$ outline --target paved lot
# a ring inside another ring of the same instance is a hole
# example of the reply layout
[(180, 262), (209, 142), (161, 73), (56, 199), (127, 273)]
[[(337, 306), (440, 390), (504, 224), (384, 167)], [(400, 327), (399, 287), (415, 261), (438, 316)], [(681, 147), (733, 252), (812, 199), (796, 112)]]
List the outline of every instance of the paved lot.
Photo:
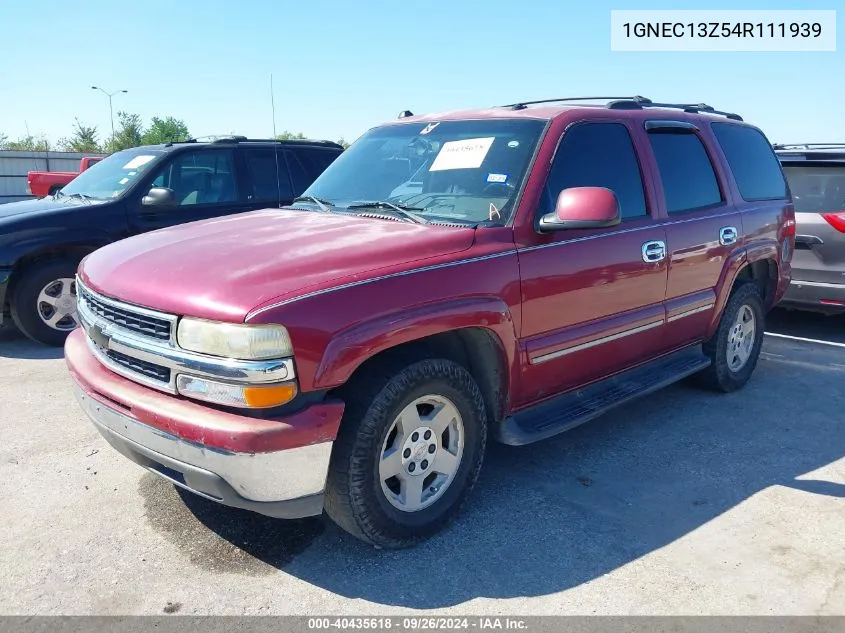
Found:
[[(59, 351), (36, 347), (8, 329), (0, 331), (0, 614), (268, 613), (331, 614), (393, 613), (424, 609), (471, 614), (845, 614), (845, 348), (768, 336), (757, 374), (745, 391), (725, 397), (683, 386), (676, 386), (558, 438), (527, 448), (492, 447), (472, 502), (450, 531), (411, 551), (379, 552), (366, 547), (323, 520), (283, 522), (224, 508), (178, 491), (120, 457), (103, 442), (75, 405)], [(845, 320), (776, 313), (772, 332), (845, 343)]]

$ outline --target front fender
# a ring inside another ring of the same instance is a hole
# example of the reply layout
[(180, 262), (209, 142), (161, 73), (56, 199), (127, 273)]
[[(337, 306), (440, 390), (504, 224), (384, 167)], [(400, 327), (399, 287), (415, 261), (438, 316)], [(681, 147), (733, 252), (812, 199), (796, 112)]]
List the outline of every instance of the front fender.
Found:
[(343, 384), (362, 363), (385, 350), (433, 335), (465, 328), (482, 328), (493, 334), (500, 344), (508, 366), (506, 370), (512, 386), (518, 380), (517, 361), (518, 347), (513, 318), (507, 304), (497, 297), (482, 297), (428, 303), (409, 309), (381, 315), (338, 332), (326, 347), (314, 378), (314, 389), (329, 389)]
[(63, 247), (85, 247), (94, 250), (115, 240), (105, 231), (85, 229), (70, 230), (57, 227), (30, 229), (20, 231), (0, 237), (0, 252), (2, 256), (1, 266), (13, 267), (21, 258), (47, 251), (59, 249)]

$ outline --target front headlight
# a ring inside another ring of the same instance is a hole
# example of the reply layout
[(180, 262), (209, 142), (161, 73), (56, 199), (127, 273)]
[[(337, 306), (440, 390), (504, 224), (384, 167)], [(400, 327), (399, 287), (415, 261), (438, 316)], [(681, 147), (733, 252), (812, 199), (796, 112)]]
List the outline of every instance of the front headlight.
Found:
[(184, 349), (220, 357), (243, 360), (263, 360), (289, 357), (293, 355), (292, 345), (287, 330), (280, 325), (251, 325), (216, 322), (190, 318), (181, 318), (177, 331), (177, 343)]

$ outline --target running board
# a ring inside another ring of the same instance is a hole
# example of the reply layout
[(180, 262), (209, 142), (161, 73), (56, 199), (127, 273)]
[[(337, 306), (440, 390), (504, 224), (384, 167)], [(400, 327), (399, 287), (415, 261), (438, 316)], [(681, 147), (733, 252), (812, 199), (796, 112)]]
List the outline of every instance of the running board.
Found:
[(600, 416), (612, 409), (631, 400), (663, 388), (706, 368), (711, 364), (711, 360), (703, 355), (699, 345), (679, 351), (587, 386), (579, 390), (571, 391), (516, 413), (500, 422), (494, 430), (496, 440), (507, 445), (517, 446), (529, 444), (564, 432)]

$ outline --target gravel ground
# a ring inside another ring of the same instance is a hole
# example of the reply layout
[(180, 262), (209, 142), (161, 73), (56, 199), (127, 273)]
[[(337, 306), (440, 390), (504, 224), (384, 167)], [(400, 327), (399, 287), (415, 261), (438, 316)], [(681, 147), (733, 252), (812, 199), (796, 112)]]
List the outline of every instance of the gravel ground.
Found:
[[(845, 614), (845, 348), (768, 336), (757, 372), (745, 390), (725, 397), (682, 385), (672, 387), (557, 438), (526, 448), (491, 446), (475, 495), (460, 518), (447, 532), (412, 550), (389, 552), (371, 550), (322, 519), (285, 522), (222, 507), (178, 490), (120, 457), (99, 436), (74, 402), (61, 352), (30, 344), (9, 328), (0, 329), (0, 614), (394, 614), (425, 610), (469, 614)], [(769, 329), (780, 334), (845, 342), (845, 320), (777, 312)]]

